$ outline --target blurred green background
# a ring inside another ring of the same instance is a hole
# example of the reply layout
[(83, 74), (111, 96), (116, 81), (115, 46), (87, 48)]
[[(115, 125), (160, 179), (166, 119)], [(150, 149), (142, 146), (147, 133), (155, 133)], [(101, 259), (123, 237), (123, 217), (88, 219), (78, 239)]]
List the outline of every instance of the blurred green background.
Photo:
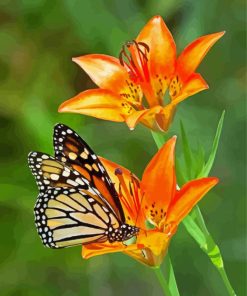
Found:
[[(199, 71), (210, 85), (210, 89), (194, 96), (180, 104), (170, 133), (180, 135), (179, 123), (182, 118), (193, 148), (200, 143), (209, 151), (221, 112), (226, 109), (225, 123), (216, 160), (212, 174), (220, 177), (220, 184), (199, 203), (210, 231), (221, 249), (229, 277), (238, 295), (246, 295), (246, 237), (246, 211), (245, 170), (246, 150), (245, 59), (246, 44), (244, 2), (227, 0), (209, 1), (178, 0), (150, 1), (132, 0), (120, 1), (90, 1), (0, 0), (0, 84), (1, 177), (0, 218), (1, 241), (0, 246), (0, 295), (107, 295), (162, 295), (158, 282), (152, 270), (121, 254), (105, 255), (82, 261), (80, 247), (60, 250), (51, 250), (43, 247), (34, 227), (33, 208), (38, 191), (27, 165), (27, 155), (30, 150), (37, 150), (52, 154), (52, 133), (54, 124), (60, 121), (76, 129), (98, 154), (124, 165), (140, 176), (145, 166), (156, 150), (149, 130), (139, 126), (131, 133), (124, 124), (107, 122), (79, 115), (57, 114), (57, 108), (60, 103), (85, 89), (94, 87), (92, 82), (80, 68), (71, 61), (72, 57), (89, 53), (103, 53), (117, 56), (123, 43), (135, 37), (146, 22), (155, 14), (161, 15), (174, 35), (179, 51), (198, 36), (223, 30), (228, 32), (212, 49), (200, 66)], [(181, 225), (170, 246), (170, 252), (181, 295), (226, 295), (226, 291), (216, 270)], [(178, 157), (181, 150), (181, 141), (178, 137)]]

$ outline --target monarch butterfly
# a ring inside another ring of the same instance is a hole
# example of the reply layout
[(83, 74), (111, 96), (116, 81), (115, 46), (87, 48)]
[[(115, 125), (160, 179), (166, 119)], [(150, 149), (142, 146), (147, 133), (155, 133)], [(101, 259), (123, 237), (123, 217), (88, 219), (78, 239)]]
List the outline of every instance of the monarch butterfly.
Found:
[(36, 180), (39, 190), (39, 194), (34, 209), (36, 227), (44, 245), (53, 248), (69, 247), (74, 245), (108, 241), (112, 243), (117, 241), (122, 242), (138, 234), (139, 228), (126, 224), (123, 209), (120, 202), (118, 194), (110, 178), (103, 165), (89, 146), (70, 128), (62, 124), (57, 124), (54, 129), (54, 133), (53, 138), (54, 142), (55, 158), (41, 152), (30, 152), (28, 157), (29, 167)]

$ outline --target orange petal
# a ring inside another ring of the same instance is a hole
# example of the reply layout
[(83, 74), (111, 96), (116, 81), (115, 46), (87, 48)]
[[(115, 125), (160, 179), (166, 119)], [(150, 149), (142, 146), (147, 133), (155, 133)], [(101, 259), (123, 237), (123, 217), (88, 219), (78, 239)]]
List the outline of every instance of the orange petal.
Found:
[(116, 95), (110, 91), (102, 89), (95, 89), (82, 92), (76, 96), (68, 100), (61, 104), (58, 111), (61, 112), (65, 112), (78, 113), (93, 116), (97, 118), (119, 122), (123, 122), (128, 115), (135, 111), (133, 107), (127, 102), (117, 95)]
[(171, 93), (170, 94), (172, 99), (172, 103), (174, 104), (178, 104), (179, 103), (188, 97), (193, 95), (203, 90), (208, 89), (208, 85), (201, 75), (197, 73), (193, 73), (183, 86), (179, 94), (178, 95), (173, 97)]
[(138, 261), (144, 264), (152, 267), (159, 266), (162, 262), (167, 252), (170, 240), (171, 237), (167, 236), (165, 233), (155, 230), (149, 230), (151, 231), (146, 231), (145, 233), (138, 235), (138, 242), (139, 246), (143, 245), (144, 246), (141, 250), (139, 249), (127, 250), (123, 252), (125, 253), (133, 258)]
[(175, 114), (176, 108), (176, 106), (171, 104), (169, 104), (165, 106), (160, 113), (156, 115), (156, 122), (160, 130), (164, 132), (168, 131), (168, 130), (173, 119)]
[(106, 254), (120, 252), (135, 250), (139, 250), (138, 249), (143, 247), (143, 245), (136, 245), (138, 244), (129, 245), (127, 246), (120, 242), (108, 243), (110, 242), (107, 242), (103, 243), (95, 243), (84, 245), (82, 248), (82, 256), (85, 260), (86, 259), (96, 256)]
[(98, 54), (92, 54), (74, 58), (73, 57), (73, 61), (77, 63), (90, 77), (100, 88), (110, 90), (116, 94), (124, 96), (127, 100), (133, 103), (140, 103), (142, 96), (141, 88), (136, 85), (129, 79), (129, 75), (123, 66), (122, 66), (117, 58), (106, 55)]
[(143, 110), (134, 112), (129, 116), (126, 118), (126, 123), (131, 130), (133, 130), (144, 115), (149, 113), (150, 111), (150, 109), (147, 109)]
[(178, 75), (183, 82), (185, 82), (189, 76), (193, 73), (201, 62), (202, 60), (210, 49), (215, 43), (218, 40), (223, 36), (225, 32), (218, 32), (220, 33), (216, 33), (203, 36), (197, 39), (187, 46), (178, 58), (177, 63), (177, 71), (176, 71)]
[[(173, 38), (169, 30), (163, 20), (160, 16), (155, 16), (147, 23), (138, 36), (136, 40), (138, 42), (143, 42), (148, 45), (150, 50), (149, 55), (149, 69), (150, 73), (153, 92), (148, 91), (148, 94), (145, 94), (149, 103), (151, 107), (160, 103), (160, 95), (156, 93), (162, 88), (163, 95), (166, 88), (166, 80), (173, 74), (175, 70), (176, 50), (176, 46)], [(160, 80), (162, 81), (162, 86), (161, 84)]]
[(107, 55), (99, 54), (92, 54), (86, 55), (71, 59), (80, 66), (100, 88), (108, 89), (113, 91), (118, 90), (125, 84), (125, 80), (128, 79), (128, 74), (124, 67), (120, 64), (118, 59)]
[(181, 190), (178, 191), (168, 210), (167, 216), (166, 223), (174, 223), (179, 224), (183, 218), (187, 215), (199, 200), (213, 187), (218, 183), (218, 178), (214, 177), (209, 178), (204, 178), (191, 181), (184, 185)]
[[(126, 222), (131, 225), (135, 225), (142, 228), (145, 227), (144, 217), (143, 217), (141, 209), (141, 202), (140, 183), (139, 179), (128, 170), (125, 168), (119, 165), (104, 158), (100, 157), (101, 161), (108, 173), (111, 179), (114, 184), (119, 196), (124, 212), (126, 218)], [(122, 175), (116, 175), (115, 172), (116, 170), (121, 171)]]
[(141, 183), (141, 188), (144, 194), (143, 198), (142, 207), (143, 208), (147, 218), (156, 225), (159, 226), (160, 222), (164, 219), (169, 205), (175, 194), (176, 182), (174, 159), (174, 153), (176, 140), (176, 136), (174, 136), (163, 145), (163, 146), (156, 154), (145, 169)]
[(150, 51), (150, 57), (149, 61), (150, 67), (150, 74), (154, 75), (163, 73), (165, 75), (169, 76), (174, 73), (175, 66), (176, 52), (176, 46), (173, 38), (169, 30), (166, 25), (161, 16), (154, 16), (145, 26), (142, 30), (138, 36), (136, 40), (138, 42), (142, 42), (146, 43), (149, 47)]
[(155, 131), (167, 131), (174, 114), (175, 110), (175, 106), (170, 104), (163, 108), (162, 106), (157, 106), (150, 109), (143, 110), (134, 112), (129, 116), (126, 118), (126, 122), (128, 126), (130, 129), (134, 129), (137, 124), (137, 123), (141, 122), (143, 124), (147, 127)]

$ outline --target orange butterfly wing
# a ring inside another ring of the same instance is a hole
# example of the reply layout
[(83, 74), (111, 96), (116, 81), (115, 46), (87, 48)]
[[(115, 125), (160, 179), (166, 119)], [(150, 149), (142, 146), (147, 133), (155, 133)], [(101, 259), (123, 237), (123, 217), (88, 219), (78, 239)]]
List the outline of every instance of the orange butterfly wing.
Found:
[(106, 170), (103, 165), (99, 159), (89, 146), (79, 137), (79, 135), (70, 128), (65, 125), (61, 124), (57, 124), (54, 129), (54, 137), (53, 135), (54, 143), (55, 157), (70, 166), (77, 171), (93, 185), (104, 197), (109, 203), (118, 217), (122, 222), (125, 222), (125, 218), (124, 214), (118, 195), (112, 182)]

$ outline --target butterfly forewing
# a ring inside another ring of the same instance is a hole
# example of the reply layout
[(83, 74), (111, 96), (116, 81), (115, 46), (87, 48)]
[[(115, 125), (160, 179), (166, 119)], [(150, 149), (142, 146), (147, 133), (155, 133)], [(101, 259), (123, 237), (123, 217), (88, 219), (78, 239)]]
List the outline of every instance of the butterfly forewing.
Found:
[(39, 197), (35, 206), (35, 221), (38, 232), (44, 244), (49, 247), (56, 248), (68, 247), (81, 244), (86, 244), (99, 241), (102, 242), (107, 240), (107, 233), (109, 226), (109, 224), (119, 228), (118, 220), (113, 216), (111, 214), (107, 208), (103, 206), (90, 196), (78, 189), (72, 188), (63, 188), (59, 187), (48, 189), (45, 194)]
[(57, 160), (47, 154), (42, 153), (38, 152), (31, 152), (28, 157), (29, 163), (32, 173), (35, 177), (41, 196), (46, 192), (48, 188), (52, 187), (75, 188), (80, 187), (81, 192), (83, 192), (90, 196), (97, 201), (107, 208), (111, 209), (111, 205), (93, 185), (77, 171), (71, 167), (67, 167), (65, 163)]
[(44, 194), (49, 187), (75, 187), (80, 186), (83, 188), (87, 189), (89, 183), (86, 179), (81, 177), (81, 176), (77, 171), (73, 170), (69, 167), (67, 167), (64, 163), (57, 160), (47, 154), (39, 152), (30, 152), (28, 158), (29, 166), (35, 178), (40, 191), (40, 194)]
[(54, 144), (55, 156), (62, 161), (71, 166), (89, 181), (93, 186), (97, 188), (101, 193), (108, 201), (121, 221), (124, 223), (125, 219), (123, 211), (118, 195), (112, 182), (102, 163), (100, 161), (96, 155), (92, 150), (79, 136), (79, 135), (70, 128), (65, 125), (61, 124), (57, 124), (54, 129)]

